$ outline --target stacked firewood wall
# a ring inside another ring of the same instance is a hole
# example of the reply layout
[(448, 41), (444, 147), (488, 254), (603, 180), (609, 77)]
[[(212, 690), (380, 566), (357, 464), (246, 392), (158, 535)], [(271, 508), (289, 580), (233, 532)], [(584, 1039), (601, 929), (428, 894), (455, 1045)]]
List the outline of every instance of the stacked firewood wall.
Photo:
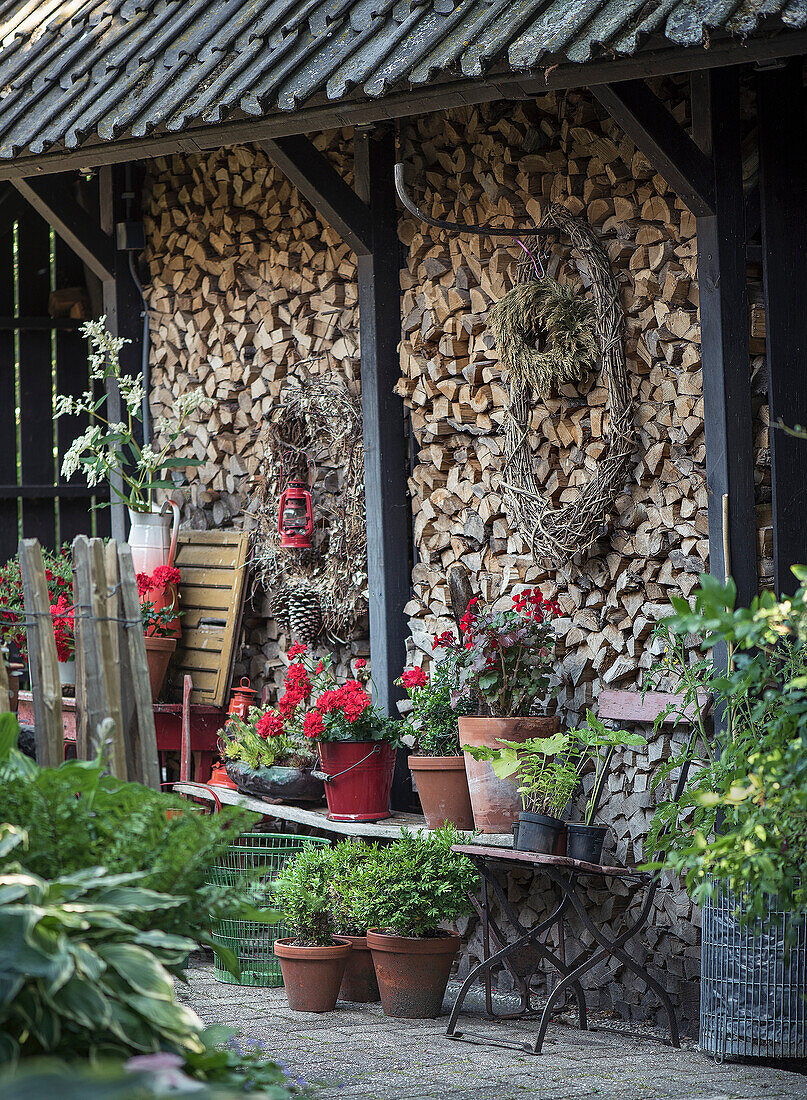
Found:
[[(150, 162), (145, 187), (150, 284), (147, 290), (151, 321), (151, 415), (169, 417), (176, 395), (200, 384), (215, 402), (209, 414), (198, 415), (184, 452), (203, 461), (188, 487), (179, 487), (174, 495), (183, 503), (183, 523), (195, 529), (224, 526), (251, 527), (250, 503), (266, 454), (261, 428), (288, 375), (335, 371), (359, 391), (356, 260), (349, 248), (299, 197), (294, 186), (254, 147), (236, 147), (202, 155), (160, 157)], [(285, 664), (282, 655), (289, 641), (270, 617), (268, 602), (259, 590), (250, 601), (237, 673), (250, 675), (257, 683), (279, 681)], [(347, 135), (331, 133), (318, 137), (317, 144), (349, 178), (352, 163)], [(339, 657), (368, 655), (367, 637), (358, 637)], [(315, 455), (319, 478), (335, 477), (327, 455)]]

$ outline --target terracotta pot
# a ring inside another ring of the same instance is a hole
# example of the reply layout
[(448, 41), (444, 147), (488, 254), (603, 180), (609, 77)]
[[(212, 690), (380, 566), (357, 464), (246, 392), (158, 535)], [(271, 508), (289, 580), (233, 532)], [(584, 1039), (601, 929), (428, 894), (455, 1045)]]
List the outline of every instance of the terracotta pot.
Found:
[(368, 946), (366, 936), (341, 935), (340, 939), (349, 940), (352, 948), (348, 958), (339, 994), (339, 1000), (357, 1003), (371, 1003), (380, 1001), (380, 995), (372, 955)]
[(144, 639), (149, 672), (152, 701), (156, 703), (159, 699), (166, 676), (169, 662), (177, 643), (176, 638), (151, 636), (146, 635)]
[(360, 741), (356, 742), (320, 742), (318, 746), (322, 772), (333, 778), (324, 784), (328, 810), (328, 819), (338, 821), (376, 821), (390, 816), (389, 804), (395, 764), (396, 752), (389, 744), (379, 741)]
[[(475, 827), (483, 833), (509, 833), (521, 809), (521, 801), (517, 791), (517, 783), (496, 777), (490, 762), (476, 761), (466, 753), (465, 764)], [(502, 719), (473, 717), (459, 717), (459, 738), (462, 746), (497, 748), (499, 739), (520, 742), (536, 737), (549, 737), (558, 731), (560, 723), (557, 717), (537, 716)]]
[(367, 941), (372, 953), (384, 1014), (388, 1016), (417, 1019), (436, 1018), (440, 1013), (447, 983), (453, 963), (461, 944), (460, 936), (453, 934), (431, 938), (414, 938), (389, 935), (368, 929)]
[(349, 940), (344, 937), (336, 937), (333, 946), (296, 946), (287, 939), (279, 939), (274, 942), (274, 952), (279, 961), (289, 1005), (292, 1010), (319, 1013), (332, 1011), (335, 1007), (348, 958), (352, 949)]
[(409, 756), (408, 764), (413, 776), (425, 818), (430, 829), (437, 829), (446, 822), (454, 824), (460, 830), (469, 831), (473, 829), (474, 824), (463, 755), (441, 757)]

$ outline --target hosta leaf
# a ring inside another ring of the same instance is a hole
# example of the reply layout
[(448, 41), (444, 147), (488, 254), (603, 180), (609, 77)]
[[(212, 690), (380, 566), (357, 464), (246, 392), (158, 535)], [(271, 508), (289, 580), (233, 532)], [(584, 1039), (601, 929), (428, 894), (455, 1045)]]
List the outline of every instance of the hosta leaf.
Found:
[(108, 1027), (110, 1012), (109, 1002), (102, 992), (91, 983), (74, 977), (69, 980), (59, 991), (52, 995), (51, 1000), (60, 1013), (72, 1019), (80, 1025), (94, 1031)]
[(133, 944), (111, 944), (99, 946), (97, 950), (100, 957), (113, 969), (138, 993), (163, 1001), (172, 1001), (174, 996), (174, 988), (170, 975), (150, 952)]

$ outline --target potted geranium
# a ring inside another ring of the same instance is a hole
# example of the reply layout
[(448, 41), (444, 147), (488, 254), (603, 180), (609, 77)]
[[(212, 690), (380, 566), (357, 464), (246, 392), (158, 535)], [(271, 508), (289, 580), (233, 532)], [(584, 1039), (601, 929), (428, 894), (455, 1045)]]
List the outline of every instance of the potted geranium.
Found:
[[(555, 640), (552, 619), (561, 612), (556, 602), (545, 599), (539, 590), (526, 589), (512, 596), (512, 607), (499, 611), (480, 609), (477, 598), (471, 600), (460, 624), (460, 638), (448, 632), (435, 639), (435, 647), (445, 648), (453, 672), (452, 705), (470, 695), (478, 702), (478, 717), (460, 716), (459, 731), (461, 747), (486, 747), (494, 750), (501, 740), (520, 742), (557, 733), (559, 718), (534, 713), (548, 699)], [(466, 766), (475, 825), (481, 832), (509, 832), (519, 810), (519, 795), (513, 783), (496, 775), (489, 760), (476, 760), (466, 752)]]
[(289, 1006), (295, 1011), (326, 1012), (334, 1009), (351, 947), (347, 939), (335, 936), (330, 887), (331, 859), (329, 849), (311, 845), (306, 847), (284, 868), (283, 875), (273, 883), (273, 904), (282, 912), (284, 923), (291, 935), (274, 941), (274, 952), (279, 960)]
[[(43, 561), (49, 596), (49, 602), (59, 665), (60, 680), (63, 686), (75, 685), (74, 637), (72, 591), (72, 560), (70, 547), (66, 544), (53, 553), (43, 550)], [(0, 568), (0, 632), (4, 643), (15, 646), (22, 660), (27, 660), (27, 641), (24, 623), (25, 619), (23, 585), (19, 561), (16, 556)]]
[(470, 895), (478, 884), (477, 872), (468, 859), (452, 851), (452, 845), (462, 842), (461, 835), (450, 825), (434, 832), (416, 836), (404, 829), (401, 837), (377, 853), (362, 876), (363, 888), (367, 891), (376, 924), (366, 935), (372, 953), (384, 1014), (391, 1016), (413, 1018), (434, 1018), (439, 1014), (451, 968), (460, 946), (460, 936), (442, 926), (467, 914), (471, 908)]
[(249, 795), (294, 804), (316, 805), (324, 800), (323, 782), (315, 772), (317, 761), (316, 749), (311, 740), (294, 728), (285, 728), (284, 720), (277, 710), (251, 706), (245, 718), (231, 713), (219, 735), (219, 743), (227, 774), (238, 790)]
[[(141, 378), (124, 373), (120, 364), (120, 351), (129, 340), (112, 336), (105, 328), (106, 318), (84, 323), (80, 331), (90, 342), (90, 373), (92, 385), (103, 391), (100, 398), (90, 389), (80, 396), (56, 396), (54, 416), (81, 415), (88, 417), (91, 425), (70, 446), (63, 458), (62, 475), (67, 481), (80, 469), (91, 487), (106, 481), (115, 497), (127, 505), (131, 523), (129, 539), (135, 571), (150, 573), (158, 566), (169, 564), (171, 517), (155, 507), (155, 489), (172, 490), (175, 484), (166, 477), (170, 470), (202, 465), (203, 459), (176, 455), (176, 442), (186, 430), (187, 420), (194, 411), (208, 407), (212, 402), (201, 388), (189, 389), (172, 400), (173, 419), (157, 418), (154, 426), (164, 443), (158, 448), (137, 442), (136, 422), (142, 421), (145, 395)], [(114, 390), (120, 394), (123, 420), (113, 422), (107, 413), (107, 387), (110, 379), (114, 379)], [(172, 507), (175, 532), (178, 525), (178, 508)]]
[(415, 739), (414, 752), (408, 761), (429, 829), (435, 829), (446, 823), (452, 823), (462, 830), (473, 830), (473, 818), (464, 759), (459, 741), (458, 715), (472, 713), (477, 706), (470, 696), (458, 701), (456, 708), (451, 705), (450, 672), (446, 661), (433, 668), (430, 678), (420, 666), (406, 670), (397, 682), (405, 688), (412, 704), (412, 710), (406, 717), (406, 727)]
[(289, 651), (290, 663), (276, 710), (282, 721), (284, 731), (295, 730), (316, 743), (322, 772), (325, 777), (325, 791), (330, 820), (373, 821), (388, 817), (399, 725), (375, 708), (366, 686), (369, 679), (363, 658), (353, 664), (358, 677), (339, 684), (333, 672), (331, 654), (320, 657), (311, 653), (306, 645), (296, 642)]
[(169, 663), (177, 644), (179, 611), (176, 587), (180, 579), (179, 569), (171, 566), (158, 566), (151, 575), (141, 573), (137, 574), (138, 591), (140, 596), (146, 653), (148, 665), (152, 700), (157, 703), (163, 686)]

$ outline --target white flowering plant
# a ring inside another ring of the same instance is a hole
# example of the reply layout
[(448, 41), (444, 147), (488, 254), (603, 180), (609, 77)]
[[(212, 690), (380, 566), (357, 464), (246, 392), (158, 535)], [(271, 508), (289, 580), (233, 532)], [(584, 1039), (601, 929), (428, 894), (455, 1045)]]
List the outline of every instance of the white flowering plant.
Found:
[(154, 489), (172, 489), (174, 484), (163, 476), (170, 469), (200, 466), (203, 460), (173, 454), (176, 440), (187, 430), (186, 421), (195, 410), (208, 408), (212, 401), (200, 388), (178, 395), (173, 404), (175, 419), (157, 418), (154, 427), (164, 442), (159, 449), (136, 442), (135, 424), (142, 421), (145, 392), (140, 378), (122, 373), (119, 353), (128, 340), (111, 335), (105, 328), (105, 316), (82, 325), (81, 332), (90, 342), (89, 358), (91, 382), (106, 385), (113, 378), (120, 394), (125, 420), (113, 422), (103, 415), (109, 397), (106, 391), (97, 398), (91, 388), (79, 397), (58, 395), (55, 402), (55, 416), (83, 414), (89, 417), (90, 425), (81, 436), (75, 439), (63, 457), (62, 474), (68, 480), (80, 469), (91, 488), (105, 480), (109, 482), (111, 491), (135, 512), (152, 511)]

